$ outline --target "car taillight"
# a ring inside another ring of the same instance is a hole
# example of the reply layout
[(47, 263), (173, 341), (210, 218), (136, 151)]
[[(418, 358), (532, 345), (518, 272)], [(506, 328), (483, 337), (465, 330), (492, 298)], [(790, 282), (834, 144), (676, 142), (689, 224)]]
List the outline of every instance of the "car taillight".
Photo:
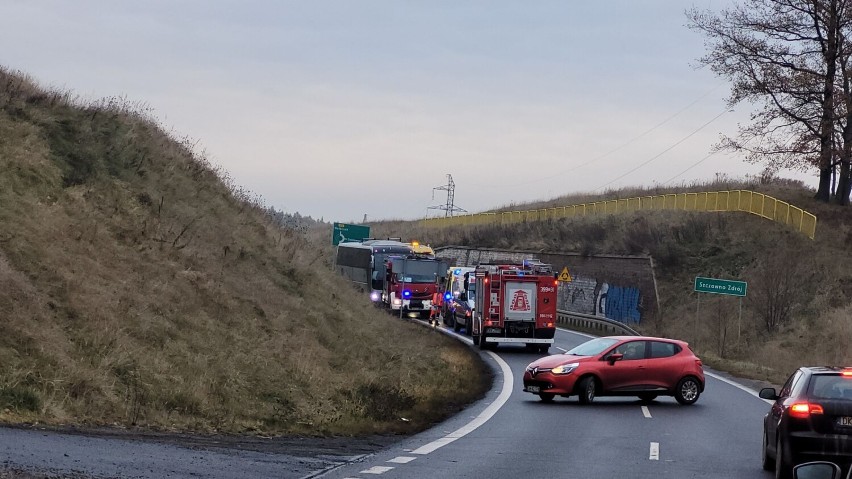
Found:
[(703, 365), (702, 361), (700, 359), (696, 358), (695, 360), (696, 364), (698, 367), (702, 367)]
[(789, 409), (789, 413), (790, 417), (802, 419), (808, 418), (812, 414), (823, 414), (824, 412), (822, 406), (818, 404), (810, 403), (796, 403), (791, 405)]
[(841, 376), (845, 377), (846, 378), (852, 378), (852, 370), (844, 370), (842, 371), (841, 372)]

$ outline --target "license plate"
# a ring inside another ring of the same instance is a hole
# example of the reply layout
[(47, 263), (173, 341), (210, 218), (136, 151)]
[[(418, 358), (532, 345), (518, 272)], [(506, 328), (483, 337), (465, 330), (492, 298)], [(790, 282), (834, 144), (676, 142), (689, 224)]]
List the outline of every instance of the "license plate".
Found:
[(842, 427), (852, 427), (852, 416), (842, 416), (837, 418), (837, 424)]
[(539, 393), (540, 391), (540, 387), (538, 386), (527, 386), (527, 391), (531, 393)]

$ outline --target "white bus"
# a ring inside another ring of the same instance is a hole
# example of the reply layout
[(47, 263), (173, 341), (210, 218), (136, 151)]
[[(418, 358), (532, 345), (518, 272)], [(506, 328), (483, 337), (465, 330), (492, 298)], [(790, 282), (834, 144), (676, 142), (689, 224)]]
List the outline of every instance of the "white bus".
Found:
[(370, 299), (374, 302), (380, 301), (386, 274), (386, 259), (392, 255), (408, 255), (413, 253), (411, 244), (390, 240), (368, 240), (361, 242), (350, 242), (338, 244), (335, 262), (335, 270), (354, 284), (362, 291), (370, 293)]

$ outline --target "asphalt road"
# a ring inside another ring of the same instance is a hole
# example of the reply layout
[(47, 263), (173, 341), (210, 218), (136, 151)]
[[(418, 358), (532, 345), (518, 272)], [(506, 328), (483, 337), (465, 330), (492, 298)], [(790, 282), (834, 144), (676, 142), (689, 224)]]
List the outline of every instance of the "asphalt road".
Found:
[[(762, 418), (769, 406), (752, 392), (708, 375), (705, 393), (694, 406), (680, 406), (673, 398), (662, 397), (645, 406), (634, 398), (597, 398), (591, 406), (580, 406), (575, 397), (558, 399), (552, 404), (541, 403), (537, 396), (522, 391), (522, 376), (525, 366), (540, 355), (526, 352), (523, 348), (505, 347), (498, 350), (496, 356), (489, 355), (490, 362), (498, 373), (497, 386), (486, 398), (439, 428), (417, 436), (358, 462), (328, 471), (322, 478), (425, 478), (442, 477), (465, 478), (544, 478), (549, 477), (572, 478), (622, 477), (627, 478), (697, 478), (742, 479), (769, 478), (773, 475), (762, 470), (760, 464)], [(505, 362), (512, 375), (505, 402), (489, 419), (474, 429), (465, 425), (498, 404), (506, 375), (499, 361)], [(589, 338), (561, 330), (556, 337), (556, 347), (567, 350)]]
[[(591, 406), (580, 406), (575, 398), (557, 398), (553, 404), (542, 404), (537, 396), (521, 391), (524, 366), (540, 356), (518, 347), (502, 347), (496, 352), (482, 352), (496, 373), (495, 387), (484, 399), (433, 429), (404, 440), (338, 444), (305, 443), (257, 439), (254, 443), (234, 445), (213, 438), (169, 437), (150, 438), (94, 436), (27, 429), (0, 428), (0, 472), (14, 470), (37, 472), (47, 477), (178, 478), (182, 477), (227, 478), (453, 478), (595, 478), (599, 477), (737, 479), (773, 477), (760, 469), (761, 420), (769, 406), (751, 391), (708, 375), (706, 391), (695, 405), (686, 407), (665, 396), (645, 406), (633, 398), (597, 398)], [(553, 355), (589, 339), (576, 333), (558, 331)]]

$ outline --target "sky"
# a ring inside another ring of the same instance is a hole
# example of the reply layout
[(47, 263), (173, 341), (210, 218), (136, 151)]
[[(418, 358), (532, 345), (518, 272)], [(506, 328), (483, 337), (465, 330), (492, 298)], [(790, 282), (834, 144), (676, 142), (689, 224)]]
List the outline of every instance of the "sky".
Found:
[[(726, 107), (729, 84), (697, 64), (705, 49), (703, 36), (687, 28), (684, 10), (692, 6), (719, 11), (735, 0), (479, 1), (447, 0), (233, 0), (1, 0), (1, 65), (30, 75), (43, 86), (71, 91), (86, 99), (120, 96), (149, 106), (165, 128), (194, 139), (210, 161), (226, 170), (235, 183), (257, 194), (275, 209), (340, 222), (419, 218), (445, 214), (432, 206), (445, 205), (448, 174), (455, 184), (454, 205), (472, 212), (577, 193), (599, 193), (626, 186), (675, 185), (713, 179), (718, 173), (737, 178), (763, 170), (730, 153), (709, 154), (722, 135), (735, 135), (738, 123), (747, 123), (751, 106)], [(814, 174), (781, 173), (816, 186)]]

